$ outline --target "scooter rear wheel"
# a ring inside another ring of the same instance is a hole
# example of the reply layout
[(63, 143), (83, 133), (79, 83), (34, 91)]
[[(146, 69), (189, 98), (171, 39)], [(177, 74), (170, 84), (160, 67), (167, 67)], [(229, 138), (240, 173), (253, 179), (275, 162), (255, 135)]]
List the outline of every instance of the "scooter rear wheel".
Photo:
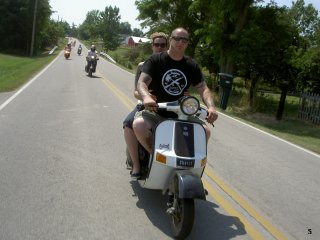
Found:
[(176, 239), (185, 239), (190, 233), (192, 229), (194, 221), (194, 199), (185, 199), (175, 198), (173, 204), (174, 211), (170, 216), (170, 223), (173, 235)]

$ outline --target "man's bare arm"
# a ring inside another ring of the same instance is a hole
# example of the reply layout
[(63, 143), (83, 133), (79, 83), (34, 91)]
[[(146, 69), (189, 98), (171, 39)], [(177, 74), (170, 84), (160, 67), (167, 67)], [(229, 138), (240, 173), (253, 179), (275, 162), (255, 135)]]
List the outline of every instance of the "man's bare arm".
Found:
[(202, 82), (195, 86), (195, 87), (202, 98), (203, 102), (204, 102), (208, 109), (207, 123), (208, 122), (212, 124), (218, 117), (218, 114), (214, 106), (213, 98), (212, 94), (210, 90), (207, 86), (205, 82)]
[(140, 62), (137, 67), (136, 73), (135, 75), (134, 90), (134, 95), (136, 99), (141, 100), (143, 99), (141, 97), (137, 90), (137, 83), (142, 71), (142, 67), (144, 62)]
[(195, 87), (200, 95), (203, 101), (208, 108), (213, 107), (214, 107), (213, 97), (211, 92), (209, 88), (207, 86), (205, 82), (202, 82), (195, 86)]
[(143, 97), (150, 96), (148, 87), (152, 80), (151, 76), (143, 72), (140, 75), (140, 76), (137, 83), (137, 90), (142, 98), (143, 99), (145, 98)]

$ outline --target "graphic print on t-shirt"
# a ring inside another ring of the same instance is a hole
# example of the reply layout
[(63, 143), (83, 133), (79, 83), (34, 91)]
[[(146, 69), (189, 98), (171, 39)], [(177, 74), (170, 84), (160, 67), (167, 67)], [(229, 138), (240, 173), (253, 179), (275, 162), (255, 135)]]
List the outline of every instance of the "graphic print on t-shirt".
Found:
[(183, 72), (177, 69), (169, 69), (163, 76), (162, 81), (162, 85), (164, 89), (168, 94), (176, 96), (181, 94), (183, 91), (183, 90), (187, 85), (187, 81), (186, 77)]

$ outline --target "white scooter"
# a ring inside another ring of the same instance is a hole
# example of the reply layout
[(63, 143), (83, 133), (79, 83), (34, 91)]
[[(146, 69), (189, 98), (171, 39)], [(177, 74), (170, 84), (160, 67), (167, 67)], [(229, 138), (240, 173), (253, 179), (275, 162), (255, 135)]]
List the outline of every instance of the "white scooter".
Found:
[[(154, 145), (154, 151), (151, 157), (140, 144), (139, 151), (142, 177), (138, 181), (141, 187), (151, 189), (161, 190), (163, 194), (168, 194), (168, 207), (166, 211), (170, 218), (170, 223), (173, 235), (177, 239), (185, 239), (191, 232), (194, 220), (194, 199), (205, 199), (206, 192), (203, 186), (201, 179), (207, 160), (207, 152), (206, 135), (203, 126), (199, 123), (188, 121), (188, 116), (197, 116), (204, 120), (206, 119), (207, 111), (205, 107), (201, 106), (198, 100), (193, 96), (184, 97), (177, 101), (165, 103), (158, 103), (158, 109), (174, 112), (178, 115), (178, 119), (169, 119), (158, 124), (155, 130)], [(127, 151), (127, 166), (133, 164)]]

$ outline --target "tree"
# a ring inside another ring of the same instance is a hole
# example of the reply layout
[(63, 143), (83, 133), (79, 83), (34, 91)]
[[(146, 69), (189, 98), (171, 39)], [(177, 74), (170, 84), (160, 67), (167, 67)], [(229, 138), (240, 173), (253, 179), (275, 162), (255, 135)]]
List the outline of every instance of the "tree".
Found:
[(70, 29), (70, 35), (74, 37), (77, 37), (79, 33), (78, 34), (78, 29), (76, 25), (73, 23), (72, 24), (72, 25)]
[[(253, 107), (254, 92), (258, 81), (263, 81), (273, 86), (282, 89), (285, 82), (289, 82), (288, 88), (292, 90), (296, 88), (298, 76), (302, 66), (306, 67), (306, 64), (302, 65), (296, 60), (293, 66), (293, 57), (298, 56), (302, 57), (306, 49), (310, 50), (308, 54), (316, 62), (316, 52), (311, 52), (311, 46), (315, 47), (320, 41), (320, 26), (317, 13), (311, 5), (304, 7), (304, 0), (298, 0), (291, 9), (285, 7), (279, 8), (274, 1), (264, 7), (255, 5), (260, 0), (242, 0), (238, 1), (222, 0), (175, 0), (171, 1), (167, 0), (154, 1), (150, 0), (136, 0), (136, 4), (139, 11), (138, 19), (142, 21), (142, 26), (149, 26), (151, 31), (163, 30), (168, 32), (178, 26), (183, 26), (189, 31), (191, 40), (188, 48), (192, 57), (195, 50), (198, 61), (212, 73), (222, 72), (242, 76), (251, 81), (250, 96), (250, 102)], [(317, 68), (310, 69), (303, 73), (315, 73)], [(298, 55), (296, 51), (304, 46)]]
[[(0, 11), (0, 44), (2, 48), (9, 52), (14, 52), (22, 54), (28, 54), (31, 46), (32, 31), (33, 27), (34, 12), (35, 0), (17, 0), (13, 1), (7, 0), (1, 0)], [(40, 48), (43, 44), (42, 43), (42, 36), (41, 32), (45, 29), (49, 21), (51, 13), (50, 6), (48, 0), (38, 0), (38, 5), (37, 7), (35, 27), (37, 31), (35, 33), (34, 51), (37, 52), (41, 50)]]
[(320, 92), (320, 83), (319, 79), (320, 73), (320, 48), (319, 46), (311, 48), (306, 51), (302, 51), (301, 49), (295, 51), (295, 55), (292, 59), (292, 65), (298, 70), (297, 83), (297, 89), (302, 92), (306, 91), (307, 92), (311, 92), (319, 94)]
[(312, 4), (308, 4), (306, 7), (304, 0), (297, 0), (292, 6), (289, 10), (288, 8), (288, 14), (290, 19), (298, 28), (301, 36), (303, 36), (306, 40), (308, 45), (305, 47), (309, 47), (314, 46), (317, 44), (317, 39), (316, 32), (317, 34), (317, 29), (319, 29), (320, 24), (320, 20), (318, 16), (318, 11), (314, 8)]
[(159, 1), (147, 0), (137, 0), (135, 3), (139, 12), (138, 18), (136, 19), (142, 20), (141, 27), (149, 27), (149, 34), (156, 31), (162, 31), (170, 34), (172, 30), (178, 27), (183, 27), (187, 29), (190, 34), (190, 39), (189, 46), (187, 49), (187, 54), (194, 57), (195, 50), (199, 40), (198, 36), (194, 34), (196, 30), (200, 28), (201, 24), (199, 12), (191, 10), (193, 0), (163, 0)]
[(288, 80), (293, 72), (290, 65), (290, 61), (292, 54), (292, 46), (297, 46), (299, 37), (297, 29), (288, 22), (284, 14), (286, 9), (271, 5), (264, 7), (254, 7), (250, 9), (248, 17), (248, 24), (241, 32), (239, 36), (238, 47), (237, 46), (238, 52), (235, 56), (237, 75), (250, 80), (250, 95), (249, 93), (250, 106), (253, 107), (253, 98), (256, 85), (259, 80), (269, 83), (270, 86), (282, 86), (282, 82)]
[(132, 32), (132, 35), (135, 36), (141, 37), (144, 36), (143, 30), (142, 32), (140, 29), (136, 28), (134, 28)]
[(104, 11), (93, 10), (87, 13), (85, 21), (79, 26), (78, 30), (78, 34), (81, 39), (88, 40), (101, 44), (105, 51), (111, 50), (115, 50), (120, 44), (122, 35), (132, 35), (131, 25), (127, 22), (120, 22), (121, 17), (119, 14), (119, 8), (110, 6), (106, 6)]
[(132, 35), (131, 25), (127, 22), (121, 22), (119, 26), (119, 33), (125, 35)]
[(121, 39), (120, 32), (120, 21), (119, 8), (110, 6), (106, 7), (104, 12), (102, 13), (101, 14), (102, 19), (100, 27), (101, 35), (103, 42), (104, 49), (107, 51), (110, 50), (115, 50), (120, 44)]
[(291, 64), (296, 68), (298, 73), (296, 83), (296, 89), (300, 91), (304, 91), (315, 92), (320, 93), (319, 73), (320, 75), (320, 19), (318, 15), (318, 11), (310, 4), (306, 6), (305, 5), (303, 0), (298, 0), (295, 4), (294, 2), (292, 6), (288, 11), (288, 18), (292, 25), (294, 25), (298, 27), (301, 43), (298, 47), (294, 49), (294, 53), (291, 60)]
[(83, 23), (80, 28), (83, 34), (88, 36), (88, 39), (91, 39), (92, 41), (96, 41), (99, 37), (101, 34), (99, 27), (100, 27), (102, 23), (101, 16), (101, 12), (98, 10), (92, 10), (87, 13), (85, 21)]
[(46, 26), (41, 33), (42, 43), (41, 47), (42, 49), (46, 47), (52, 47), (58, 44), (58, 42), (59, 38), (64, 37), (65, 33), (65, 31), (63, 27), (60, 23), (53, 20), (50, 20), (47, 24)]
[(215, 58), (219, 57), (219, 64), (220, 72), (231, 74), (234, 75), (234, 59), (235, 55), (238, 51), (237, 44), (239, 40), (239, 36), (246, 23), (247, 15), (250, 7), (254, 1), (252, 0), (241, 0), (237, 1), (221, 0), (217, 1), (209, 0), (197, 0), (194, 4), (194, 8), (197, 9), (200, 14), (202, 23), (200, 28), (196, 31), (201, 39), (202, 44), (212, 46), (213, 54)]

